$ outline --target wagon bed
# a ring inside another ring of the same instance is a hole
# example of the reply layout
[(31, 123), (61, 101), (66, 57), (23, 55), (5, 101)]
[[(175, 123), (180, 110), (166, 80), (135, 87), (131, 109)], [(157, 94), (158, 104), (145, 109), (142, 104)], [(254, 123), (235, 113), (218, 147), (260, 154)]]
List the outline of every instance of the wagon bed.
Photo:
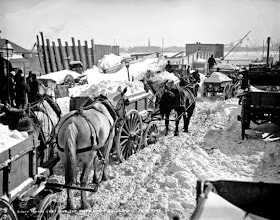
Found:
[(36, 175), (43, 171), (42, 168), (38, 170), (36, 158), (37, 154), (36, 148), (39, 146), (39, 141), (36, 132), (27, 138), (23, 141), (19, 143), (8, 148), (0, 153), (0, 197), (7, 196), (10, 202), (11, 202), (24, 190), (28, 188), (32, 183)]
[(239, 103), (242, 105), (241, 110), (241, 115), (238, 116), (238, 120), (241, 121), (241, 130), (242, 140), (245, 136), (245, 130), (249, 129), (251, 121), (258, 125), (263, 124), (269, 122), (279, 124), (280, 118), (280, 92), (276, 91), (267, 91), (261, 90), (255, 87), (262, 86), (262, 87), (267, 86), (276, 85), (280, 86), (280, 73), (274, 72), (266, 68), (265, 69), (256, 71), (255, 69), (243, 72), (243, 80), (242, 85), (244, 92), (240, 97)]

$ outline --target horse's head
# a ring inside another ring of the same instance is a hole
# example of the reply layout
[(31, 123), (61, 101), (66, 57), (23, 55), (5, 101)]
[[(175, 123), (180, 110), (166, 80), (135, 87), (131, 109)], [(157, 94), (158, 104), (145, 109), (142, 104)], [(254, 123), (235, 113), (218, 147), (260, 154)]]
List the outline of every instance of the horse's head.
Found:
[(111, 103), (117, 112), (119, 113), (120, 117), (124, 117), (125, 113), (125, 105), (127, 102), (127, 97), (126, 99), (125, 94), (127, 91), (127, 87), (126, 87), (122, 90), (120, 86), (119, 86), (116, 92), (107, 96), (108, 99)]

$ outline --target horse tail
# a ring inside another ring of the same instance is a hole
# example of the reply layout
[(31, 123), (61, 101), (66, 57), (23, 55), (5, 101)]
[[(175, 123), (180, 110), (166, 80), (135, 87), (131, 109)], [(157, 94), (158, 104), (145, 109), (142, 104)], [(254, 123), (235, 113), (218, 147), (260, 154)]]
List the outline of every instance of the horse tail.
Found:
[(65, 150), (64, 148), (66, 161), (65, 168), (65, 180), (66, 184), (73, 184), (77, 174), (77, 168), (76, 151), (76, 147), (75, 145), (78, 132), (78, 131), (73, 121), (72, 123), (67, 126), (65, 130), (65, 137), (66, 141), (65, 146)]

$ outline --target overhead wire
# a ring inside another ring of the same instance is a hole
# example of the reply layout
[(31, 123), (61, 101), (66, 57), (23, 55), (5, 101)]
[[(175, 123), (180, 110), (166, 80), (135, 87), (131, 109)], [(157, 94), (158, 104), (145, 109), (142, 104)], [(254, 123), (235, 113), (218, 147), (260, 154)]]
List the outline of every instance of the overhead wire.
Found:
[(250, 43), (252, 47), (256, 52), (259, 56), (260, 56), (260, 55), (256, 49), (253, 45), (249, 38), (248, 39), (248, 40)]

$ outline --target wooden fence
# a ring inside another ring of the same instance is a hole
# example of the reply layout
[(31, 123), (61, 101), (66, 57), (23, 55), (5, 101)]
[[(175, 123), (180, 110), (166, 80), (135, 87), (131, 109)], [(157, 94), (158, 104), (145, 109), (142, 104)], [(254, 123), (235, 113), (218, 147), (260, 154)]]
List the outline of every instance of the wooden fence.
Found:
[(37, 41), (39, 60), (44, 68), (45, 74), (52, 72), (61, 71), (59, 70), (69, 69), (69, 61), (81, 61), (83, 65), (84, 70), (91, 68), (93, 65), (97, 65), (98, 61), (105, 55), (112, 53), (119, 56), (119, 46), (103, 45), (94, 44), (94, 39), (90, 40), (90, 46), (86, 40), (83, 47), (80, 40), (78, 40), (76, 45), (75, 37), (71, 37), (72, 43), (71, 47), (66, 40), (65, 46), (63, 46), (60, 38), (56, 46), (55, 42), (51, 43), (49, 39), (44, 40), (43, 32), (40, 32), (41, 38), (41, 44), (37, 34)]

